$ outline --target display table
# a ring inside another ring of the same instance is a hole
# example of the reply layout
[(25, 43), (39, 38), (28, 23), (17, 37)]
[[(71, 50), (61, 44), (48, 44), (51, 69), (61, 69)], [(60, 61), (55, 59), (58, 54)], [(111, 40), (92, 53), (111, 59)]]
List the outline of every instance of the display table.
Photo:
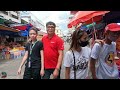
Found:
[(11, 56), (11, 59), (15, 59), (20, 57), (24, 55), (25, 51), (24, 49), (22, 50), (17, 49), (13, 49), (9, 51)]

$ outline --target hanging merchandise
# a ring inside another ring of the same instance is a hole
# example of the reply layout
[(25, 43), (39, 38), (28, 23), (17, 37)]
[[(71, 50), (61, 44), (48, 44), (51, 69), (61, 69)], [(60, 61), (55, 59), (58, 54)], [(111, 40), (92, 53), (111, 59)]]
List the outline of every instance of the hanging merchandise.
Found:
[[(100, 23), (102, 22), (99, 23), (94, 25), (94, 26), (96, 30), (100, 30), (105, 28), (105, 23)], [(89, 26), (89, 30), (93, 31), (94, 30), (92, 25), (90, 28)]]
[(80, 30), (85, 31), (87, 31), (89, 29), (86, 25), (82, 25), (80, 28)]
[(85, 26), (88, 28), (93, 27), (93, 25), (96, 25), (96, 23), (94, 22)]
[(93, 23), (86, 25), (85, 23), (81, 25), (80, 30), (86, 31), (90, 31), (91, 29), (92, 27), (93, 29), (93, 24), (96, 25), (96, 23), (94, 21)]

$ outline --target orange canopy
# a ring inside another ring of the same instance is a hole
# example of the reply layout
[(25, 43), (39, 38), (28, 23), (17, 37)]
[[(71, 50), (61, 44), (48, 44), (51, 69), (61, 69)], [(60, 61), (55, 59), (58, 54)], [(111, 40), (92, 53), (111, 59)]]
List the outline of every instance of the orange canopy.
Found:
[[(70, 27), (75, 26), (80, 23), (86, 22), (88, 24), (92, 23), (94, 21), (95, 22), (101, 20), (103, 15), (109, 12), (110, 11), (78, 11), (75, 15), (70, 21), (68, 25), (68, 28), (72, 28)], [(93, 17), (93, 21), (92, 19)], [(97, 16), (97, 17), (96, 18), (96, 16)]]

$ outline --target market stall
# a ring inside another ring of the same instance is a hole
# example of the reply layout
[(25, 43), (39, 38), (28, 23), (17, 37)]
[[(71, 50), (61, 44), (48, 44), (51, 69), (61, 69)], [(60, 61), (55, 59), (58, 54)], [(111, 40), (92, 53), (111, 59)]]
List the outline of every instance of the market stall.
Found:
[(20, 48), (22, 48), (24, 40), (24, 37), (20, 37), (17, 32), (15, 32), (7, 30), (0, 30), (0, 60), (4, 60), (15, 59), (15, 57), (18, 57), (19, 55), (19, 57), (23, 55), (24, 49), (25, 48), (21, 49), (17, 49), (20, 51), (14, 51), (13, 47), (15, 47), (15, 45)]

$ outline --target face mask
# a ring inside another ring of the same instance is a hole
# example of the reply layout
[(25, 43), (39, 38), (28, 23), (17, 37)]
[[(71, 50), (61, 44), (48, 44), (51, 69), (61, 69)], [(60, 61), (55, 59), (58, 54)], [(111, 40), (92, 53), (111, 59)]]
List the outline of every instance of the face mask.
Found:
[(110, 37), (112, 36), (108, 37), (108, 39), (114, 42), (115, 42), (117, 38), (115, 37)]
[(88, 45), (90, 43), (87, 41), (80, 41), (79, 44), (81, 47), (84, 47)]

